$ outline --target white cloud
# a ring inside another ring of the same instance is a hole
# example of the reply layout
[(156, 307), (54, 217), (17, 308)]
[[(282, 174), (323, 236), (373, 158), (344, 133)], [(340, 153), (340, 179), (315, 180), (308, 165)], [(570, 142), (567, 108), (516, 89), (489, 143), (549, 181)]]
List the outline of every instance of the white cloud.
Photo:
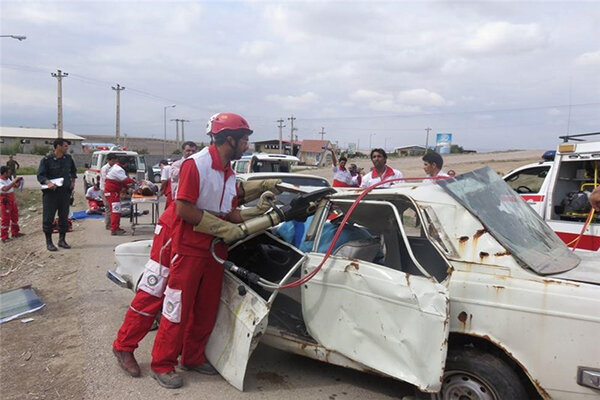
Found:
[(600, 67), (600, 49), (599, 51), (587, 52), (583, 54), (582, 54), (575, 59), (575, 64), (579, 66), (587, 66)]
[(414, 89), (402, 91), (397, 95), (396, 99), (400, 102), (405, 104), (409, 104), (427, 106), (443, 106), (449, 104), (442, 96), (437, 93), (429, 91), (425, 89)]
[(467, 51), (477, 54), (492, 54), (496, 56), (503, 54), (511, 54), (529, 51), (542, 47), (547, 43), (547, 36), (538, 24), (514, 24), (502, 21), (487, 23), (477, 29), (472, 35), (473, 37), (466, 41), (465, 46)]
[(290, 110), (306, 108), (307, 106), (317, 104), (319, 101), (319, 96), (312, 92), (307, 92), (301, 95), (297, 96), (288, 95), (284, 96), (275, 94), (267, 95), (266, 98), (267, 101), (276, 103), (283, 108)]
[(240, 55), (258, 58), (266, 56), (271, 50), (275, 47), (273, 42), (261, 40), (255, 40), (257, 41), (247, 42), (243, 43), (239, 51)]

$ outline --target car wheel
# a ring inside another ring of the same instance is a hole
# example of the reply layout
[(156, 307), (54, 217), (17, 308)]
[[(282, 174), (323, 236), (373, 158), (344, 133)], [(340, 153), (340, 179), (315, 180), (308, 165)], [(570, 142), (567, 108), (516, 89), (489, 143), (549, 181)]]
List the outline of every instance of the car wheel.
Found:
[(506, 399), (517, 400), (528, 400), (527, 392), (516, 372), (501, 359), (491, 354), (483, 352), (477, 349), (463, 348), (451, 349), (448, 353), (441, 391), (434, 394), (421, 394), (421, 398), (435, 400), (502, 400)]
[(160, 183), (161, 181), (161, 175), (159, 174), (155, 174), (153, 177), (153, 182), (156, 183)]

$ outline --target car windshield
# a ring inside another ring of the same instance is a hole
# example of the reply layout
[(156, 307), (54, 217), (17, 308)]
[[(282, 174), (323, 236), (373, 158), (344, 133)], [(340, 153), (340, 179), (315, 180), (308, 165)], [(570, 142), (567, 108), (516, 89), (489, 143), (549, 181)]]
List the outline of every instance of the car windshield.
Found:
[(543, 275), (558, 273), (569, 270), (577, 266), (580, 260), (558, 237), (547, 224), (543, 222), (536, 212), (529, 206), (488, 166), (459, 176), (453, 179), (439, 180), (439, 185), (477, 217), (492, 235), (513, 254), (516, 259), (536, 272)]

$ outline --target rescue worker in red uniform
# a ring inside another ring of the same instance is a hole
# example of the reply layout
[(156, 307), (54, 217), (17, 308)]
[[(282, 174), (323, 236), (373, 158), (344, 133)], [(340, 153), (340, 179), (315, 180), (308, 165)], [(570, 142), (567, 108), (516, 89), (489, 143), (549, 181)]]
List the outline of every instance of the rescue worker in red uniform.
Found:
[[(218, 113), (209, 120), (208, 129), (215, 143), (187, 159), (181, 166), (175, 204), (177, 217), (173, 230), (172, 259), (162, 312), (162, 319), (154, 342), (151, 367), (153, 376), (162, 387), (177, 388), (183, 386), (183, 378), (174, 370), (180, 353), (182, 368), (206, 374), (217, 374), (216, 370), (206, 360), (204, 349), (216, 319), (224, 269), (210, 254), (210, 244), (215, 236), (221, 237), (228, 243), (244, 237), (244, 233), (235, 223), (244, 221), (237, 208), (237, 192), (235, 175), (230, 165), (231, 160), (239, 159), (247, 149), (249, 137), (252, 131), (244, 118), (234, 113)], [(216, 254), (225, 259), (227, 252), (226, 245), (221, 243), (216, 246)]]
[(176, 218), (174, 204), (164, 211), (156, 226), (149, 259), (141, 279), (135, 296), (126, 313), (124, 321), (118, 332), (117, 337), (113, 344), (113, 352), (117, 358), (118, 364), (130, 375), (134, 377), (140, 376), (140, 368), (133, 354), (139, 343), (151, 329), (154, 319), (161, 309), (168, 277), (171, 258), (171, 242), (172, 226)]
[[(176, 218), (175, 208), (171, 202), (160, 217), (156, 227), (149, 260), (143, 274), (135, 296), (125, 316), (124, 322), (117, 333), (117, 337), (113, 344), (113, 352), (117, 358), (118, 364), (129, 374), (134, 377), (140, 376), (140, 368), (133, 354), (139, 343), (145, 336), (151, 328), (156, 315), (160, 312), (163, 303), (164, 293), (168, 277), (171, 258), (171, 242), (172, 226)], [(183, 159), (178, 161), (179, 165), (187, 158), (196, 152), (197, 146), (192, 142), (185, 142), (182, 146)], [(177, 185), (172, 185), (171, 191), (174, 195), (177, 189)]]
[(13, 190), (14, 187), (18, 186), (23, 178), (19, 177), (13, 181), (10, 176), (11, 170), (6, 166), (2, 166), (0, 169), (0, 207), (1, 219), (0, 238), (3, 244), (9, 240), (9, 228), (13, 238), (24, 236), (24, 234), (20, 233), (18, 221), (19, 219), (17, 202)]
[[(113, 351), (121, 368), (133, 377), (137, 377), (141, 374), (139, 366), (133, 354), (139, 343), (149, 331), (156, 316), (162, 307), (171, 259), (171, 238), (173, 224), (176, 218), (175, 205), (168, 207), (159, 219), (153, 240), (150, 257), (134, 298), (126, 314), (122, 325), (113, 344)], [(277, 191), (275, 187), (282, 180), (274, 180), (254, 181), (242, 187), (238, 187), (238, 202), (244, 202), (252, 201), (269, 189)], [(182, 147), (184, 158), (172, 164), (172, 171), (176, 168), (177, 174), (170, 177), (176, 178), (172, 185), (172, 195), (176, 195), (178, 184), (179, 169), (184, 160), (196, 152), (196, 145), (192, 142), (186, 142)], [(257, 213), (266, 211), (265, 206), (256, 205)]]
[(131, 185), (135, 182), (132, 178), (130, 178), (122, 167), (120, 162), (118, 162), (110, 169), (106, 177), (105, 183), (104, 194), (107, 200), (109, 209), (111, 214), (111, 235), (123, 235), (126, 231), (120, 228), (121, 207), (120, 196), (121, 190)]

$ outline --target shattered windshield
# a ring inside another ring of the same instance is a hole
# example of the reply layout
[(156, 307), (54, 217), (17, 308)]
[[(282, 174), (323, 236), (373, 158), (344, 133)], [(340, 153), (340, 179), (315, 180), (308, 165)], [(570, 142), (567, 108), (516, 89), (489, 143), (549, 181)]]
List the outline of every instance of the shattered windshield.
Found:
[(487, 230), (521, 262), (536, 272), (543, 275), (552, 274), (567, 271), (577, 266), (580, 261), (541, 218), (489, 167), (485, 167), (459, 176), (453, 179), (438, 181), (439, 185), (471, 212), (478, 217)]

